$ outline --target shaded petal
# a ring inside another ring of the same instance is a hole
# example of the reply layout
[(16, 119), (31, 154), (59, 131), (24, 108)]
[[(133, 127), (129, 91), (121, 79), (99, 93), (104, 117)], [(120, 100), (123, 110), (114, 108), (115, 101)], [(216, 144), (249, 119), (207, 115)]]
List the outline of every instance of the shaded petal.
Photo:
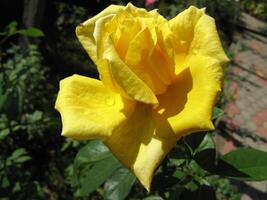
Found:
[(112, 40), (109, 36), (106, 41), (104, 49), (103, 58), (107, 60), (109, 65), (110, 66), (105, 66), (110, 68), (112, 78), (120, 88), (120, 93), (124, 94), (125, 96), (135, 100), (138, 101), (149, 104), (157, 104), (158, 102), (156, 97), (153, 92), (147, 85), (147, 84), (138, 77), (121, 59), (117, 53)]
[[(143, 56), (146, 57), (150, 56), (151, 53), (154, 47), (154, 46), (151, 34), (148, 28), (143, 28), (145, 29), (140, 30), (130, 42), (127, 51), (125, 59), (125, 62), (127, 65), (134, 66), (142, 62)], [(146, 53), (145, 54), (145, 55), (142, 54)]]
[(157, 43), (152, 55), (151, 56), (150, 60), (152, 65), (156, 66), (156, 70), (155, 70), (158, 75), (158, 76), (164, 83), (169, 84), (171, 83), (171, 80), (173, 80), (175, 76), (174, 71), (175, 66), (174, 59), (174, 52), (172, 46), (172, 33), (169, 27), (169, 23), (166, 23), (156, 28), (157, 36)]
[(194, 36), (194, 32), (195, 26), (199, 19), (204, 15), (204, 11), (203, 9), (199, 9), (193, 6), (190, 6), (189, 8), (180, 13), (175, 17), (169, 21), (170, 26), (174, 34), (173, 33), (174, 41), (175, 45), (174, 46), (176, 52), (179, 53), (185, 53), (187, 54), (189, 50), (192, 39), (193, 40)]
[(169, 21), (170, 26), (174, 34), (173, 40), (175, 52), (176, 70), (174, 71), (178, 74), (177, 70), (181, 71), (180, 67), (185, 60), (187, 55), (198, 55), (207, 56), (216, 59), (221, 64), (227, 63), (228, 59), (222, 47), (216, 28), (215, 22), (213, 18), (205, 14), (205, 9), (199, 9), (191, 5), (188, 9), (182, 12), (174, 18)]
[(158, 125), (158, 130), (166, 130), (164, 131), (158, 131), (156, 134), (162, 137), (173, 137), (174, 133), (180, 136), (186, 135), (194, 132), (205, 131), (215, 129), (211, 121), (213, 108), (218, 94), (221, 89), (220, 89), (222, 74), (222, 70), (217, 60), (202, 56), (192, 56), (186, 60), (183, 67), (184, 69), (177, 77), (173, 84), (170, 86), (165, 94), (158, 96), (159, 104), (158, 108), (154, 111), (153, 115)]
[(102, 83), (98, 80), (78, 75), (74, 75), (64, 79), (60, 83), (60, 88), (56, 102), (55, 108), (60, 112), (63, 125), (62, 135), (73, 138), (80, 139), (89, 139), (100, 138), (104, 139), (111, 135), (112, 131), (125, 120), (130, 116), (136, 103), (122, 98), (118, 93), (114, 93), (106, 89)]
[(132, 170), (143, 185), (149, 191), (152, 178), (154, 171), (163, 159), (173, 146), (177, 140), (177, 138), (169, 138), (171, 139), (157, 137), (154, 133), (155, 131), (155, 124), (151, 115), (151, 106), (139, 103), (137, 104), (134, 112), (130, 118), (124, 124), (114, 131), (112, 135), (105, 143), (110, 148), (113, 153), (124, 165)]
[[(124, 60), (129, 44), (136, 35), (141, 29), (141, 25), (139, 20), (137, 19), (139, 18), (134, 18), (131, 16), (127, 16), (129, 17), (121, 17), (123, 18), (121, 22), (119, 23), (117, 28), (113, 35), (113, 38), (112, 38), (117, 50), (118, 54), (122, 60)], [(113, 24), (111, 21), (110, 26), (114, 26), (114, 22)], [(119, 17), (119, 14), (118, 16), (115, 17)]]
[[(171, 79), (169, 69), (164, 62), (165, 61), (160, 49), (159, 45), (154, 46), (151, 34), (149, 30), (146, 28), (137, 33), (136, 35), (130, 43), (127, 52), (125, 59), (125, 64), (141, 79), (145, 82), (148, 86), (156, 95), (165, 92), (167, 88), (167, 84), (171, 82)], [(158, 61), (157, 64), (151, 61)], [(163, 80), (165, 76), (166, 84)], [(160, 70), (163, 73), (158, 74)]]
[(105, 87), (110, 89), (111, 90), (115, 92), (119, 92), (118, 86), (117, 85), (115, 81), (112, 77), (111, 70), (109, 66), (109, 63), (107, 59), (99, 59), (96, 64), (99, 73), (99, 77), (102, 82), (105, 86)]

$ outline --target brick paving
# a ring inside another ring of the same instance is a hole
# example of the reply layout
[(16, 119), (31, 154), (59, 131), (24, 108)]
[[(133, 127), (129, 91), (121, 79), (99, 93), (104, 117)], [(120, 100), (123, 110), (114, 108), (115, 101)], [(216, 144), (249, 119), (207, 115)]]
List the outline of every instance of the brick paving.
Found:
[[(251, 147), (267, 151), (267, 38), (258, 35), (248, 31), (244, 31), (242, 32), (237, 32), (235, 36), (235, 42), (232, 44), (231, 49), (234, 53), (233, 65), (231, 66), (230, 73), (230, 80), (225, 83), (225, 89), (229, 95), (231, 101), (227, 104), (225, 113), (219, 126), (222, 126), (222, 130), (217, 139), (220, 153), (226, 153), (238, 147)], [(267, 200), (267, 182), (246, 182), (237, 184), (242, 194), (241, 200)], [(241, 18), (247, 28), (258, 30), (267, 25), (248, 15), (243, 14)]]

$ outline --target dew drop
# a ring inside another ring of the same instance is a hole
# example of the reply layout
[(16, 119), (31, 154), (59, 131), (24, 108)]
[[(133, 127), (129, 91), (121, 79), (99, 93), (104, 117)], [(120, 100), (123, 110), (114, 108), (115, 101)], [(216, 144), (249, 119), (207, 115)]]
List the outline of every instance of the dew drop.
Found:
[(112, 97), (107, 97), (105, 100), (106, 105), (109, 106), (113, 106), (115, 103), (115, 99)]
[(163, 108), (159, 110), (158, 111), (159, 114), (163, 114), (165, 111), (165, 109)]
[(198, 52), (195, 48), (193, 51), (193, 54), (198, 54)]
[(180, 40), (180, 44), (183, 45), (184, 45), (188, 42), (184, 40)]

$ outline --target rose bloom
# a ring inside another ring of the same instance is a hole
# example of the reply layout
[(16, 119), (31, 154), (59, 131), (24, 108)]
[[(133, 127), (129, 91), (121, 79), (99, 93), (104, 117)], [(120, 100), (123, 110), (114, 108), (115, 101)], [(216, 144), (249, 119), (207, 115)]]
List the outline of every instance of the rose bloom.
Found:
[(84, 22), (77, 27), (76, 33), (81, 43), (97, 67), (100, 75), (100, 80), (78, 75), (74, 75), (65, 79), (60, 82), (60, 89), (56, 103), (56, 108), (61, 114), (63, 126), (62, 135), (72, 138), (85, 140), (90, 139), (102, 139), (116, 157), (127, 167), (133, 171), (145, 188), (149, 190), (154, 171), (166, 155), (181, 137), (195, 132), (213, 130), (214, 126), (211, 120), (214, 105), (221, 89), (222, 65), (229, 60), (223, 50), (216, 29), (214, 19), (204, 13), (206, 11), (192, 6), (175, 17), (168, 21), (155, 10), (149, 12), (129, 4), (125, 6), (111, 5), (96, 16)]

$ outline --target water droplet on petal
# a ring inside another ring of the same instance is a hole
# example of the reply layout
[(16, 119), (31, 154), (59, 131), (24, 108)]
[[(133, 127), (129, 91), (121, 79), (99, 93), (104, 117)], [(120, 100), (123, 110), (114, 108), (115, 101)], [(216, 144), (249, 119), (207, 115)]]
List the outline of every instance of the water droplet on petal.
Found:
[(107, 97), (105, 100), (106, 105), (109, 106), (113, 106), (115, 103), (115, 99), (112, 97)]
[(180, 40), (180, 44), (183, 45), (184, 45), (188, 42), (184, 40)]
[(159, 110), (158, 111), (159, 114), (163, 114), (165, 111), (165, 109), (163, 108)]
[(197, 53), (198, 55), (198, 50), (195, 49), (191, 52), (196, 55)]

